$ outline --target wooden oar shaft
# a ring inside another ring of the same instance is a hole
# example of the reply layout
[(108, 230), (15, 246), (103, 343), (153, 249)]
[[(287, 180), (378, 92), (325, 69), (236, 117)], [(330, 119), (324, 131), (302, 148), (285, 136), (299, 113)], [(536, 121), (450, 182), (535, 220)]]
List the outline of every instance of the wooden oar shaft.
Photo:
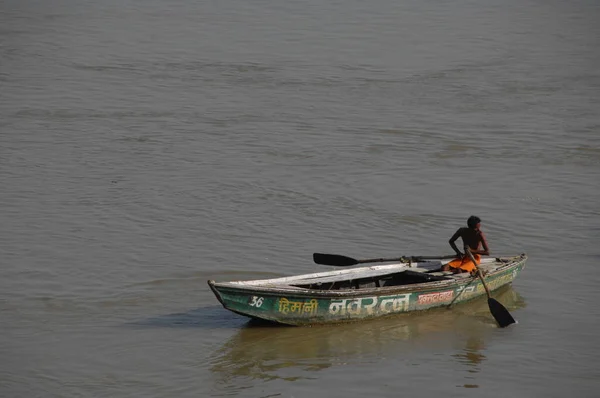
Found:
[(380, 262), (405, 261), (406, 261), (406, 257), (400, 257), (396, 258), (380, 258), (364, 259), (356, 260), (357, 263), (363, 263)]
[(491, 298), (491, 294), (489, 289), (486, 283), (482, 273), (480, 269), (478, 267), (477, 269), (477, 273), (482, 282), (483, 285), (486, 291), (488, 298)]
[(350, 266), (363, 263), (386, 262), (392, 262), (396, 261), (401, 262), (416, 262), (424, 260), (447, 259), (455, 258), (456, 256), (452, 255), (440, 256), (405, 256), (394, 258), (379, 258), (363, 259), (359, 260), (346, 256), (333, 254), (313, 253), (313, 259), (315, 263), (324, 265), (339, 266)]
[(433, 260), (452, 259), (456, 258), (456, 255), (446, 255), (442, 256), (405, 256), (394, 258), (376, 258), (368, 259), (354, 260), (358, 263), (382, 262), (393, 262), (391, 261), (408, 262), (406, 261), (417, 262), (423, 260)]
[(491, 298), (491, 294), (489, 289), (486, 283), (480, 268), (479, 268), (475, 259), (473, 255), (470, 250), (467, 249), (465, 250), (468, 255), (473, 263), (476, 269), (478, 275), (486, 291), (488, 298)]

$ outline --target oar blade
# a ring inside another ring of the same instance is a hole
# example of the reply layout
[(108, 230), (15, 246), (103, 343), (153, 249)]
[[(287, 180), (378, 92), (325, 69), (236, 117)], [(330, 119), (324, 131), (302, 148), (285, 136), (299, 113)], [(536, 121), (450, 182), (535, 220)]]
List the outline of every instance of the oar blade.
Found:
[(314, 253), (313, 258), (314, 262), (318, 264), (334, 266), (350, 266), (355, 265), (359, 263), (356, 259), (341, 255), (329, 254), (318, 253)]
[(501, 303), (496, 300), (492, 298), (488, 298), (488, 303), (490, 311), (498, 324), (502, 328), (506, 327), (516, 322), (509, 312)]

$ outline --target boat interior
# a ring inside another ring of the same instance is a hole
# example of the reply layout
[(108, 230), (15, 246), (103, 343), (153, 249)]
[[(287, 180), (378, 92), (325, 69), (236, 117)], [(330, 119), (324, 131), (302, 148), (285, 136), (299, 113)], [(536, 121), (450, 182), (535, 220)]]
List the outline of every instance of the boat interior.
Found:
[(428, 273), (409, 270), (402, 271), (388, 274), (352, 279), (348, 279), (333, 281), (314, 282), (305, 284), (292, 284), (291, 286), (308, 289), (323, 290), (337, 290), (358, 289), (384, 287), (406, 285), (450, 279), (446, 276), (433, 275)]
[[(335, 277), (313, 278), (293, 281), (289, 286), (306, 289), (319, 290), (349, 290), (384, 287), (408, 285), (422, 283), (447, 280), (453, 280), (472, 277), (469, 273), (454, 273), (450, 271), (441, 271), (442, 262), (438, 261), (420, 263), (400, 270), (391, 270), (379, 269), (374, 272), (368, 272), (357, 274), (339, 275)], [(479, 267), (485, 274), (494, 270), (511, 261), (509, 259), (497, 258), (488, 258), (483, 260)]]
[[(367, 289), (418, 284), (432, 282), (456, 280), (474, 278), (470, 273), (456, 273), (441, 270), (442, 265), (451, 260), (429, 260), (418, 262), (404, 262), (363, 267), (347, 268), (331, 271), (267, 279), (220, 282), (221, 286), (252, 288), (260, 286), (266, 288), (279, 288), (305, 290), (346, 290)], [(520, 260), (524, 255), (507, 257), (483, 257), (478, 268), (486, 275)]]

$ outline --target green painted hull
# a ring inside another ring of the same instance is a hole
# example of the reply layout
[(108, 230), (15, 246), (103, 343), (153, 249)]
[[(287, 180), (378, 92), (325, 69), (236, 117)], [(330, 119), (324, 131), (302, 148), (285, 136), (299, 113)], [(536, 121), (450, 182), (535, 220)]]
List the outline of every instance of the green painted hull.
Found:
[[(235, 286), (208, 281), (210, 287), (225, 308), (241, 315), (291, 325), (309, 325), (355, 321), (395, 314), (405, 313), (458, 304), (486, 294), (484, 287), (480, 279), (468, 276), (441, 281), (429, 282), (385, 288), (367, 288), (352, 290), (329, 290), (289, 289), (265, 286)], [(493, 291), (511, 283), (518, 275), (525, 265), (527, 257), (523, 255), (518, 259), (484, 277), (489, 288)]]

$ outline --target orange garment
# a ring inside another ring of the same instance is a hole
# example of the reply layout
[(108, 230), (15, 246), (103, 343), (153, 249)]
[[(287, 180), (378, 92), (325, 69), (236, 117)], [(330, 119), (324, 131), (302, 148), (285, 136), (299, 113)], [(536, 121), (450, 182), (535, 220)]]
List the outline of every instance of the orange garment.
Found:
[[(452, 268), (459, 268), (465, 271), (470, 272), (475, 269), (475, 265), (469, 257), (470, 256), (466, 255), (462, 258), (458, 258), (451, 261), (447, 264)], [(478, 254), (472, 254), (476, 261), (476, 264), (479, 265), (482, 257)]]

